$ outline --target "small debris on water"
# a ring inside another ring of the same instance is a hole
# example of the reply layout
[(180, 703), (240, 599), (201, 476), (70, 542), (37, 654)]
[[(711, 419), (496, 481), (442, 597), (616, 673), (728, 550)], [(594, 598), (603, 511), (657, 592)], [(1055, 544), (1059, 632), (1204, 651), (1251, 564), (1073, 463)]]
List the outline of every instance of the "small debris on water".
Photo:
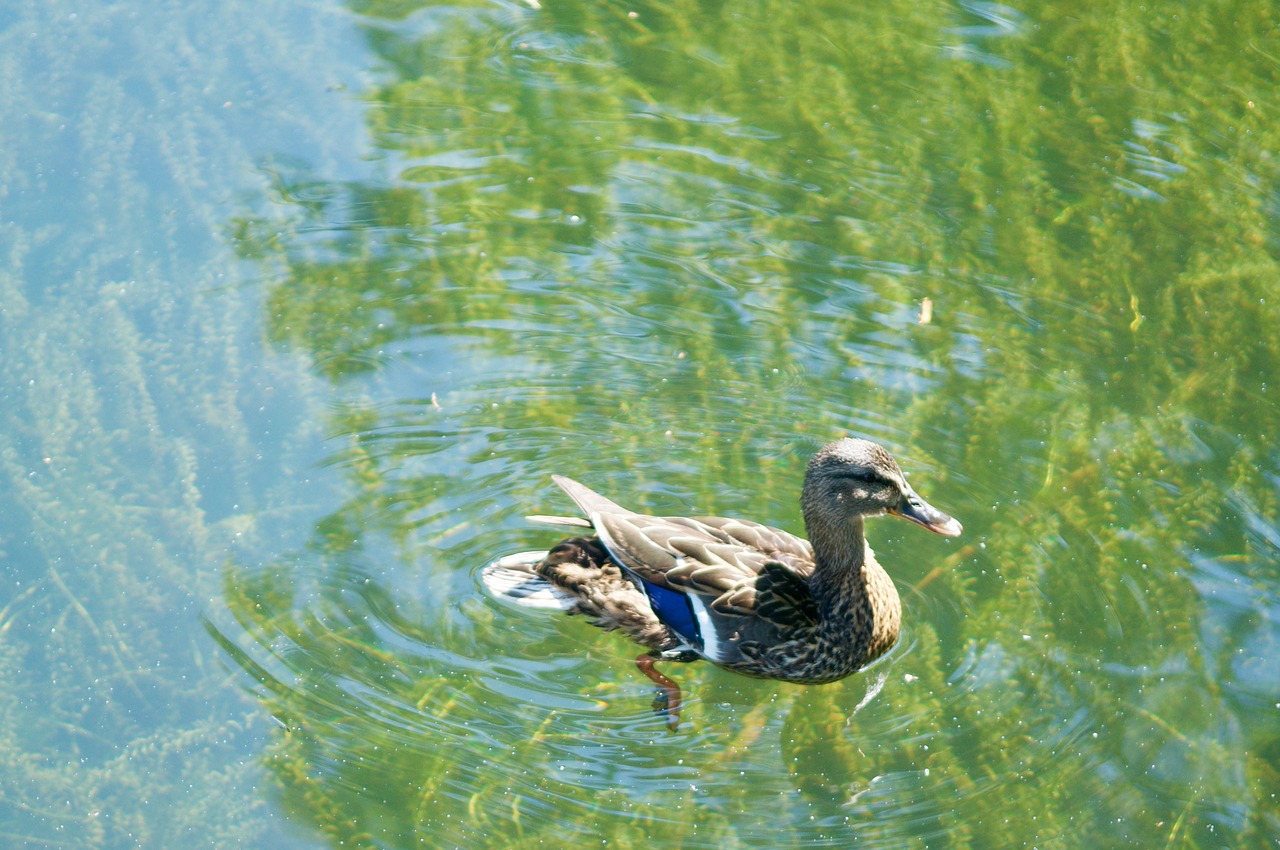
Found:
[(918, 320), (919, 324), (928, 324), (932, 321), (933, 305), (932, 299), (924, 297), (921, 302), (920, 310)]

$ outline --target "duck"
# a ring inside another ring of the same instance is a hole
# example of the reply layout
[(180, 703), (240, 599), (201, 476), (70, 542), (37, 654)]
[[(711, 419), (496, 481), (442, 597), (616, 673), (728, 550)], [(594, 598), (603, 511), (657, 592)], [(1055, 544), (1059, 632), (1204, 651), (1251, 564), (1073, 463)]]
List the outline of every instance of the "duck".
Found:
[(581, 529), (549, 549), (499, 557), (481, 570), (482, 585), (497, 599), (526, 608), (550, 609), (584, 617), (600, 629), (620, 631), (647, 650), (636, 659), (637, 668), (656, 686), (654, 709), (674, 732), (679, 724), (682, 696), (679, 686), (655, 666), (658, 662), (706, 661), (747, 676), (805, 684), (831, 683), (857, 672), (886, 652), (898, 641), (902, 610), (896, 587), (866, 541), (863, 524), (868, 517), (894, 515), (948, 538), (962, 534), (961, 523), (922, 499), (907, 481), (897, 462), (883, 446), (871, 441), (847, 437), (830, 442), (813, 455), (805, 471), (800, 499), (807, 539), (761, 523), (723, 517), (650, 516), (629, 510), (582, 484), (558, 474), (551, 477), (585, 516), (531, 516), (529, 520)]

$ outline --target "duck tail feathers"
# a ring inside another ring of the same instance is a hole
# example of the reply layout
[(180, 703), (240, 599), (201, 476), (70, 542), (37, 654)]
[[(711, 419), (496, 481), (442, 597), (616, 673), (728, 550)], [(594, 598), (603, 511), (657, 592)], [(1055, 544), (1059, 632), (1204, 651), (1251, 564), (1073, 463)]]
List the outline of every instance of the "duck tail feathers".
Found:
[(521, 607), (563, 611), (573, 611), (575, 598), (534, 571), (535, 567), (546, 557), (546, 551), (516, 553), (500, 558), (485, 566), (481, 572), (481, 581), (493, 597), (505, 603)]
[(577, 517), (552, 516), (542, 515), (530, 515), (525, 517), (529, 521), (553, 525), (591, 528), (592, 524), (589, 520)]
[(558, 475), (552, 475), (552, 480), (568, 494), (573, 501), (590, 517), (602, 513), (609, 513), (628, 514), (633, 513), (623, 508), (613, 501), (582, 484), (566, 477)]

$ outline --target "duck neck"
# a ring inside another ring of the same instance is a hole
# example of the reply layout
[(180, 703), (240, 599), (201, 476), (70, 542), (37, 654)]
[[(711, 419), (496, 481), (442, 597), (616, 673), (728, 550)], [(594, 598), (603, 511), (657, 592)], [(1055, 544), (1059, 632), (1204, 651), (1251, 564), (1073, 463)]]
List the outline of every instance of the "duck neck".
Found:
[(814, 552), (815, 568), (810, 580), (810, 588), (818, 607), (823, 628), (838, 629), (852, 617), (856, 616), (867, 601), (867, 579), (865, 574), (866, 550), (863, 518), (857, 517), (834, 524), (818, 520), (807, 523), (807, 529)]

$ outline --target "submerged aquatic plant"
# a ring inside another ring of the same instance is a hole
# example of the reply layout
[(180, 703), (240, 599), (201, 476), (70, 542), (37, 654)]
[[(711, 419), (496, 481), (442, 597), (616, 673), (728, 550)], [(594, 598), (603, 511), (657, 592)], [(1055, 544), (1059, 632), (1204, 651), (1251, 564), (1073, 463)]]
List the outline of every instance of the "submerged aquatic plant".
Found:
[[(368, 94), (370, 139), (398, 171), (386, 180), (330, 182), (304, 169), (270, 168), (279, 200), (305, 195), (289, 222), (236, 221), (247, 254), (273, 270), (272, 339), (304, 349), (339, 386), (375, 373), (413, 387), (344, 408), (334, 420), (348, 443), (333, 456), (352, 484), (346, 506), (319, 524), (313, 557), (346, 565), (334, 580), (313, 565), (310, 589), (239, 600), (233, 587), (258, 581), (251, 570), (231, 573), (228, 598), (244, 629), (293, 673), (264, 688), (263, 702), (318, 732), (306, 743), (281, 735), (291, 760), (279, 783), (324, 830), (337, 817), (370, 843), (406, 843), (428, 832), (477, 846), (545, 837), (556, 823), (614, 842), (757, 845), (914, 837), (958, 847), (1083, 842), (1206, 847), (1224, 833), (1245, 842), (1280, 833), (1270, 791), (1278, 727), (1256, 699), (1278, 685), (1243, 683), (1231, 654), (1272, 645), (1275, 459), (1254, 435), (1275, 433), (1276, 305), (1269, 144), (1277, 128), (1244, 92), (1275, 86), (1278, 67), (1240, 46), (1245, 33), (1273, 33), (1266, 3), (1184, 10), (1052, 5), (1023, 16), (980, 5), (851, 9), (775, 3), (753, 9), (684, 2), (623, 11), (570, 3), (537, 11), (484, 5), (417, 6), (433, 27), (374, 26), (370, 38), (392, 73)], [(628, 694), (582, 686), (580, 636), (537, 625), (515, 635), (496, 626), (466, 578), (478, 560), (529, 539), (502, 517), (545, 500), (528, 468), (574, 472), (583, 453), (618, 457), (619, 474), (677, 511), (707, 500), (706, 468), (747, 514), (793, 525), (796, 458), (844, 428), (896, 439), (945, 477), (939, 502), (977, 507), (972, 540), (941, 569), (903, 577), (913, 631), (879, 684), (807, 691), (705, 678), (696, 743), (670, 745), (637, 732)], [(422, 598), (402, 599), (366, 550), (424, 572)], [(324, 666), (353, 629), (358, 636), (339, 677)], [(399, 21), (406, 5), (366, 3), (362, 13)], [(763, 831), (732, 817), (742, 807), (767, 812)], [(1240, 98), (1220, 97), (1222, 68), (1240, 82)], [(339, 714), (344, 699), (395, 713)], [(317, 705), (309, 697), (319, 680), (342, 688)], [(1182, 63), (1163, 62), (1168, 42), (1186, 46)], [(919, 325), (915, 304), (928, 297), (934, 321)], [(305, 803), (320, 771), (328, 796)], [(1239, 579), (1255, 582), (1255, 596), (1228, 590)], [(375, 804), (364, 788), (401, 789)]]

